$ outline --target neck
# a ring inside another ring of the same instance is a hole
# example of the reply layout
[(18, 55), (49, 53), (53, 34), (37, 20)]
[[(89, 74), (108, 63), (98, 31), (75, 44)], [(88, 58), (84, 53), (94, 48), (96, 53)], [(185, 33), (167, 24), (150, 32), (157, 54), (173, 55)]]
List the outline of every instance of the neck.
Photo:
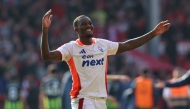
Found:
[(85, 45), (91, 45), (92, 43), (92, 38), (83, 38), (79, 37), (79, 40)]

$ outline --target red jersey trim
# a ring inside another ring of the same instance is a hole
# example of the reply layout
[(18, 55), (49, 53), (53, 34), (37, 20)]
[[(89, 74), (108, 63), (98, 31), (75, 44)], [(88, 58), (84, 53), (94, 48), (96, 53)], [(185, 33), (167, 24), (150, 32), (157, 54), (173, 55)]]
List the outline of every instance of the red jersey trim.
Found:
[(70, 68), (73, 82), (71, 92), (70, 93), (71, 99), (74, 98), (76, 98), (79, 94), (80, 89), (81, 91), (81, 84), (79, 76), (74, 63), (73, 58), (71, 58), (68, 62), (68, 64)]

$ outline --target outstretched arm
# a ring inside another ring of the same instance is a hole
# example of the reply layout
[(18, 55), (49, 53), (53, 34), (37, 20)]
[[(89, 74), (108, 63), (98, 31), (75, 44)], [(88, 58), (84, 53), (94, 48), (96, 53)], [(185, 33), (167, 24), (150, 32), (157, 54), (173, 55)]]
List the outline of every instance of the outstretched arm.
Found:
[(175, 82), (166, 82), (165, 85), (167, 87), (177, 87), (186, 85), (190, 84), (190, 73), (188, 73), (186, 74), (180, 78)]
[(45, 60), (57, 61), (61, 61), (62, 60), (61, 57), (60, 53), (57, 51), (56, 50), (52, 51), (49, 50), (48, 37), (48, 28), (50, 27), (53, 15), (51, 15), (51, 8), (44, 16), (42, 20), (42, 34), (40, 47), (41, 51), (42, 59)]
[(45, 95), (43, 92), (40, 92), (39, 97), (39, 109), (44, 109), (44, 100), (43, 102)]
[(164, 21), (163, 21), (158, 24), (153, 30), (148, 33), (145, 34), (145, 35), (132, 39), (128, 40), (124, 42), (120, 42), (119, 45), (118, 49), (117, 54), (120, 53), (130, 50), (134, 49), (144, 44), (156, 36), (161, 34), (165, 32), (169, 29), (171, 24), (170, 24), (168, 20)]
[(190, 84), (190, 69), (186, 74), (181, 77), (174, 82), (165, 82), (161, 81), (156, 84), (155, 85), (156, 88), (172, 87), (178, 87)]
[(129, 81), (130, 81), (130, 77), (129, 77), (125, 75), (107, 75), (107, 80), (110, 81), (115, 81), (119, 80), (124, 82)]

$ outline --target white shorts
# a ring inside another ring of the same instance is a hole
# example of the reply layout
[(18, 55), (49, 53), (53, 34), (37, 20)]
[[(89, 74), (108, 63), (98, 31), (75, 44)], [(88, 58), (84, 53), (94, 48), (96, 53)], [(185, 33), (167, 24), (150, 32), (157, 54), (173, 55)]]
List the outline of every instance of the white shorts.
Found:
[(87, 97), (89, 98), (86, 97), (84, 98), (73, 98), (71, 101), (71, 105), (72, 109), (107, 109), (106, 102), (106, 98), (100, 97)]

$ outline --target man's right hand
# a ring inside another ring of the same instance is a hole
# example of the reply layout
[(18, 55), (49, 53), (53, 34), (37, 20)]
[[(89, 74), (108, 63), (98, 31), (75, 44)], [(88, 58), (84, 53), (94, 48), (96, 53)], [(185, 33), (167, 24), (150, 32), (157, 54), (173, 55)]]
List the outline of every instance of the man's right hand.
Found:
[(159, 82), (155, 84), (155, 88), (164, 88), (165, 86), (165, 82), (161, 81), (159, 81)]
[(51, 13), (51, 8), (44, 16), (42, 20), (42, 31), (44, 29), (48, 29), (50, 27), (53, 15)]

